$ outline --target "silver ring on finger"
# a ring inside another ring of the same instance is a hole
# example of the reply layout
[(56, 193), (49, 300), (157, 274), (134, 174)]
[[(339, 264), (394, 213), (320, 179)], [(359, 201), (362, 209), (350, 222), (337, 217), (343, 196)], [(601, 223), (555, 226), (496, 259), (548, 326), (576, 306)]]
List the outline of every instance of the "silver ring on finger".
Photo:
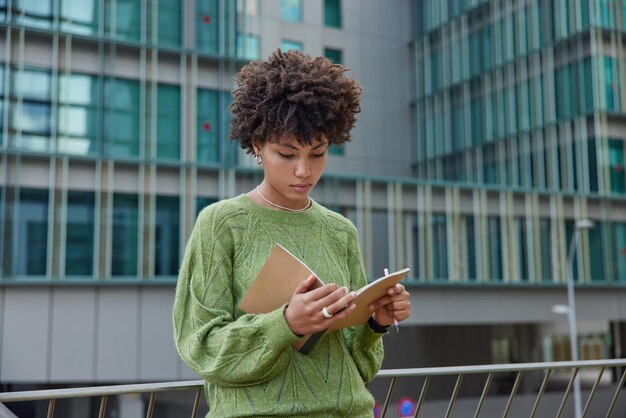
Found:
[(330, 313), (329, 313), (326, 306), (322, 309), (322, 313), (325, 318), (329, 319), (334, 315)]

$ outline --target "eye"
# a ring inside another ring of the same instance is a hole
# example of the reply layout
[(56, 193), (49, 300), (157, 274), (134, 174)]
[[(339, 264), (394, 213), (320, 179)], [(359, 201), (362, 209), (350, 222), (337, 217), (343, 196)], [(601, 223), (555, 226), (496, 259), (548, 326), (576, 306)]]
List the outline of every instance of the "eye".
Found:
[(280, 152), (277, 154), (279, 154), (281, 158), (287, 159), (291, 159), (295, 156), (292, 154), (284, 154)]
[(326, 154), (326, 152), (321, 152), (323, 153), (312, 154), (310, 155), (314, 158), (320, 158), (325, 156)]

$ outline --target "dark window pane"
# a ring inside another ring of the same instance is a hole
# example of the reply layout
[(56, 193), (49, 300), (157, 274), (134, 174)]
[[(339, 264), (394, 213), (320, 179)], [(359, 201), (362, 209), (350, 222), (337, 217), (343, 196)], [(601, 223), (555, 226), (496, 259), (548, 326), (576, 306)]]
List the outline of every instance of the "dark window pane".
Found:
[(18, 238), (17, 259), (17, 267), (16, 271), (17, 275), (46, 275), (48, 223), (48, 191), (35, 189), (20, 189), (18, 217), (18, 230), (15, 232)]
[(115, 194), (113, 199), (112, 234), (112, 241), (111, 274), (114, 276), (135, 276), (137, 272), (138, 240), (138, 196), (134, 195), (120, 194)]
[(324, 50), (324, 56), (329, 59), (332, 63), (337, 64), (342, 64), (343, 62), (343, 51), (338, 49), (326, 48)]
[(621, 194), (626, 193), (626, 185), (624, 149), (624, 142), (620, 139), (608, 139), (608, 145), (609, 149), (608, 152), (610, 179), (610, 186), (611, 192)]
[(520, 218), (516, 220), (517, 225), (518, 245), (518, 257), (520, 280), (523, 281), (529, 281), (528, 262), (527, 242), (526, 225), (526, 218)]
[[(605, 250), (604, 252), (605, 244), (604, 246), (605, 222), (596, 222), (595, 227), (588, 230), (589, 238), (589, 258), (591, 269), (591, 281), (604, 281), (607, 279), (606, 268), (606, 262), (604, 258)], [(576, 269), (577, 264), (574, 264), (574, 269)]]
[(178, 273), (179, 263), (179, 226), (180, 222), (179, 215), (179, 197), (156, 196), (156, 220), (155, 243), (155, 276), (174, 276)]
[(431, 219), (432, 231), (432, 263), (433, 269), (432, 274), (434, 280), (448, 280), (448, 265), (447, 242), (446, 229), (447, 219), (445, 214), (433, 214)]
[(196, 202), (196, 216), (200, 213), (202, 209), (203, 209), (207, 206), (218, 201), (218, 199), (216, 198), (202, 197), (197, 197)]
[(65, 274), (68, 276), (91, 276), (93, 272), (94, 232), (94, 220), (95, 200), (93, 192), (83, 192), (69, 191), (67, 198), (67, 222), (66, 245)]
[(324, 0), (324, 22), (325, 26), (337, 28), (342, 28), (341, 0)]
[(540, 249), (542, 268), (542, 277), (543, 281), (552, 281), (552, 246), (551, 233), (550, 229), (551, 227), (551, 223), (550, 219), (539, 219), (540, 237), (540, 243), (541, 247)]
[(503, 280), (503, 271), (502, 248), (500, 217), (490, 217), (488, 219), (488, 233), (489, 259), (491, 276), (491, 280), (499, 282)]
[(613, 257), (615, 258), (616, 262), (615, 280), (622, 282), (626, 282), (626, 223), (622, 222), (613, 222), (614, 228), (613, 233), (615, 241), (613, 251)]
[(466, 216), (466, 234), (467, 238), (466, 242), (467, 248), (467, 269), (468, 279), (471, 281), (476, 281), (477, 277), (476, 264), (476, 240), (475, 227), (474, 216)]

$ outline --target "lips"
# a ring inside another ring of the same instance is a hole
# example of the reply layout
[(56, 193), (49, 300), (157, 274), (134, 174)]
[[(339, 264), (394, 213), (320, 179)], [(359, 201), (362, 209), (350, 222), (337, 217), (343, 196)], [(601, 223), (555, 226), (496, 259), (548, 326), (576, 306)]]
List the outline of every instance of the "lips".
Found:
[(297, 184), (290, 186), (297, 191), (301, 192), (305, 192), (309, 190), (311, 186), (310, 184)]

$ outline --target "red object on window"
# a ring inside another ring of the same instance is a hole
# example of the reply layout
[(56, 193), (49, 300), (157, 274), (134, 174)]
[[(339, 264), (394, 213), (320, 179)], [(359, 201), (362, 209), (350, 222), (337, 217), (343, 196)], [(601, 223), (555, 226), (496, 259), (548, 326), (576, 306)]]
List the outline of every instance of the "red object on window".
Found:
[(622, 248), (620, 251), (620, 255), (625, 256), (626, 256), (626, 247)]
[(207, 122), (204, 122), (202, 126), (203, 130), (207, 132), (211, 131), (212, 127), (211, 123)]
[(615, 167), (615, 171), (619, 173), (623, 171), (623, 166), (620, 164), (616, 164)]
[(210, 24), (212, 20), (211, 16), (209, 15), (204, 15), (202, 19), (204, 24)]

